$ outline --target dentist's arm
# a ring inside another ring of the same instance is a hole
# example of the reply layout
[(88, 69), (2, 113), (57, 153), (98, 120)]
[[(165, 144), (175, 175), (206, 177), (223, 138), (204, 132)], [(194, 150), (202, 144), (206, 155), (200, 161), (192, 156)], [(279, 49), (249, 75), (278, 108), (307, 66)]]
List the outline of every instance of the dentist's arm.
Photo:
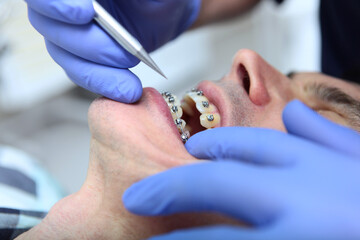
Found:
[(202, 0), (202, 5), (199, 16), (194, 24), (191, 28), (196, 28), (213, 23), (225, 20), (238, 16), (248, 11), (258, 4), (262, 0), (221, 0), (223, 1), (215, 0)]

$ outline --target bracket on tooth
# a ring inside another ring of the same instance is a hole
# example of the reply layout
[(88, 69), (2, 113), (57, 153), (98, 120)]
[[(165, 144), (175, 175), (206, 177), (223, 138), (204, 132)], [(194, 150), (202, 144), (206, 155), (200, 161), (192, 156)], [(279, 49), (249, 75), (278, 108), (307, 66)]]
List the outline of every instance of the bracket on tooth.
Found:
[(202, 103), (203, 107), (208, 108), (209, 108), (209, 102), (207, 101), (203, 101)]
[(208, 115), (207, 118), (208, 121), (210, 122), (214, 121), (214, 115)]
[(197, 95), (200, 96), (204, 96), (203, 91), (197, 91)]
[(171, 96), (168, 98), (169, 103), (174, 103), (175, 102), (175, 98)]
[(175, 121), (176, 125), (181, 125), (183, 123), (182, 119), (176, 119)]
[(188, 132), (184, 132), (186, 133), (181, 134), (181, 138), (184, 144), (189, 140), (189, 136), (190, 137)]
[(163, 91), (162, 96), (169, 97), (173, 96), (172, 95), (172, 94), (168, 92), (164, 92)]
[(178, 112), (178, 107), (176, 106), (172, 106), (171, 109), (172, 112), (174, 113)]

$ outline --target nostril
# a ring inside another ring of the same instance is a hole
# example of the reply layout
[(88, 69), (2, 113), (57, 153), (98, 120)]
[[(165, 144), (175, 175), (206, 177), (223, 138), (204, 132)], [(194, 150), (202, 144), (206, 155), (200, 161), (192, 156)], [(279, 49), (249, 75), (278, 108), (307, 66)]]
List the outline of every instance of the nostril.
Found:
[(248, 95), (249, 95), (250, 91), (250, 83), (251, 83), (249, 74), (244, 65), (241, 64), (239, 68), (239, 73), (240, 79), (242, 82), (244, 88)]

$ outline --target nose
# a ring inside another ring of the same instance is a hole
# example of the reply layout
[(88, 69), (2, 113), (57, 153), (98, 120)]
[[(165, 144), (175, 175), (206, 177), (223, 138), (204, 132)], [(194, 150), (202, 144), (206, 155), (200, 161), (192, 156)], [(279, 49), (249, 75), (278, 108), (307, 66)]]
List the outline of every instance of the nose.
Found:
[(261, 106), (268, 104), (273, 98), (277, 97), (281, 97), (281, 95), (286, 93), (286, 89), (288, 89), (288, 82), (287, 78), (268, 63), (258, 54), (251, 50), (246, 49), (242, 49), (235, 54), (230, 74), (233, 76), (229, 79), (234, 79), (246, 89), (249, 95), (250, 100), (256, 105)]

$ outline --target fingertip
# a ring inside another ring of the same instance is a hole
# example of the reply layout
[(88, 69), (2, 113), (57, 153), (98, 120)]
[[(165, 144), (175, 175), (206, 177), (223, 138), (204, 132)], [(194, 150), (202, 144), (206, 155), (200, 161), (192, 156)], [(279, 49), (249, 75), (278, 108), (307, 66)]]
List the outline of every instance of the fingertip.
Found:
[(164, 187), (161, 180), (163, 180), (162, 177), (154, 176), (144, 179), (134, 184), (123, 193), (122, 200), (124, 205), (127, 210), (137, 215), (146, 216), (161, 215), (163, 210), (164, 204), (161, 204), (164, 198), (160, 197), (163, 193), (167, 194), (167, 191), (164, 191)]
[(114, 95), (113, 96), (113, 100), (119, 101), (121, 102), (130, 104), (131, 103), (135, 103), (141, 98), (143, 91), (142, 85), (140, 79), (135, 75), (129, 71), (130, 75), (128, 76), (129, 80), (124, 80), (122, 75), (116, 90), (116, 91)]
[(360, 143), (359, 134), (351, 128), (343, 126), (329, 120), (311, 109), (299, 101), (293, 101), (288, 104), (284, 110), (283, 115), (283, 120), (287, 130), (291, 134), (315, 142), (333, 149), (339, 150), (354, 156), (360, 156), (360, 152), (357, 147)]
[(288, 103), (285, 107), (282, 114), (283, 119), (286, 119), (291, 118), (298, 115), (297, 114), (298, 109), (302, 109), (309, 108), (299, 100), (295, 99)]
[(142, 84), (139, 78), (129, 70), (110, 67), (87, 61), (68, 52), (51, 42), (46, 40), (47, 50), (52, 57), (65, 71), (71, 80), (78, 85), (90, 91), (116, 101), (124, 103), (133, 103), (137, 101), (141, 98), (143, 90), (142, 88)]
[(203, 150), (203, 146), (207, 143), (204, 141), (201, 133), (198, 133), (193, 136), (189, 138), (189, 140), (185, 143), (185, 147), (190, 154), (195, 157), (205, 159), (206, 157)]
[(231, 134), (233, 129), (229, 127), (223, 127), (219, 128), (211, 129), (204, 131), (198, 133), (194, 135), (186, 142), (185, 147), (190, 154), (195, 157), (201, 159), (210, 159), (215, 158), (216, 154), (219, 150), (220, 144), (219, 143), (224, 141), (224, 136)]
[(196, 146), (198, 142), (197, 143), (197, 138), (195, 134), (194, 136), (190, 137), (188, 141), (185, 143), (185, 147), (190, 154), (193, 154), (193, 152), (196, 148), (198, 146)]
[(303, 122), (301, 121), (306, 117), (307, 119), (310, 115), (311, 118), (317, 118), (321, 115), (319, 115), (299, 100), (294, 100), (290, 102), (285, 106), (285, 107), (282, 114), (282, 118), (285, 126), (288, 132), (290, 132), (290, 133), (299, 126), (299, 122)]
[(124, 205), (125, 208), (129, 211), (135, 213), (138, 205), (136, 204), (136, 200), (138, 197), (136, 194), (136, 186), (133, 185), (127, 189), (124, 193), (122, 197), (122, 201)]
[(123, 69), (113, 68), (89, 63), (92, 65), (85, 67), (88, 68), (92, 66), (94, 67), (89, 72), (78, 75), (74, 75), (73, 73), (67, 72), (70, 77), (74, 82), (83, 87), (91, 91), (113, 100), (124, 103), (128, 104), (137, 102), (141, 98), (143, 90), (141, 82), (139, 78), (128, 69)]
[(151, 181), (149, 187), (149, 181), (146, 179), (134, 184), (127, 189), (124, 193), (122, 197), (122, 200), (125, 208), (129, 211), (135, 214), (140, 215), (144, 215), (144, 214), (149, 212), (148, 209), (149, 204), (152, 205), (145, 199), (148, 199), (149, 191), (150, 188), (151, 190)]
[(312, 132), (317, 131), (325, 130), (325, 126), (338, 128), (340, 126), (322, 116), (312, 109), (300, 101), (298, 100), (293, 100), (286, 106), (283, 112), (283, 120), (287, 130), (290, 133), (298, 135), (303, 135), (307, 132), (310, 136)]

